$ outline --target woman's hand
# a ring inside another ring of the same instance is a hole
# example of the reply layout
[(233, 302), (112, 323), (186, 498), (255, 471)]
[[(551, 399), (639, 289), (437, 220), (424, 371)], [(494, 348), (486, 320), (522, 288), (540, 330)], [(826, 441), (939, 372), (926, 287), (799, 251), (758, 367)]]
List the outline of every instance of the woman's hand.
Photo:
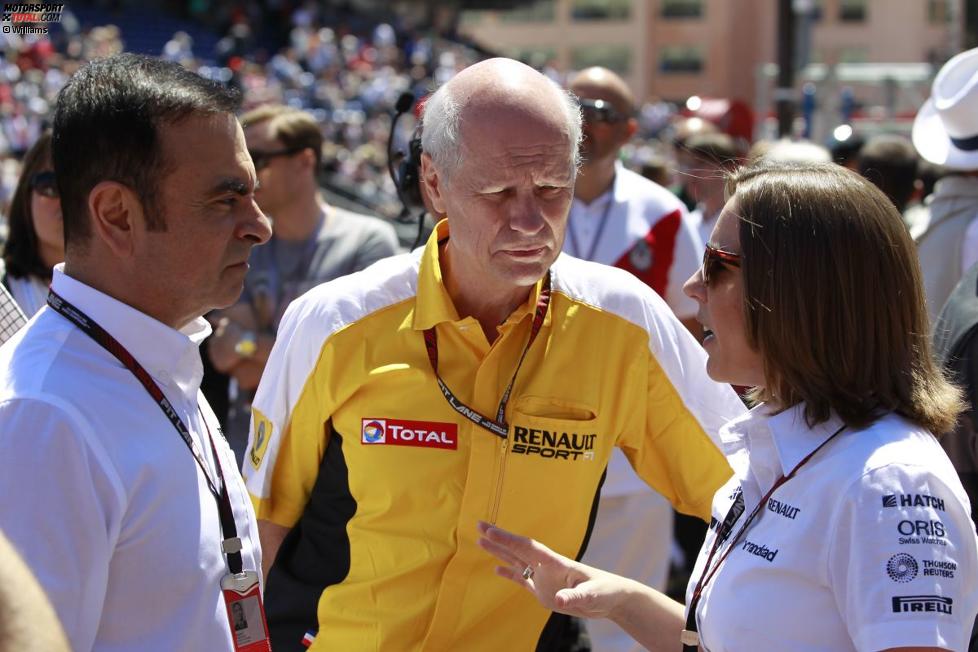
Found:
[(534, 594), (543, 606), (551, 610), (583, 618), (612, 618), (636, 582), (580, 563), (556, 553), (537, 541), (517, 535), (480, 521), (477, 527), (482, 535), (478, 544), (502, 562), (496, 569), (497, 574), (518, 584)]

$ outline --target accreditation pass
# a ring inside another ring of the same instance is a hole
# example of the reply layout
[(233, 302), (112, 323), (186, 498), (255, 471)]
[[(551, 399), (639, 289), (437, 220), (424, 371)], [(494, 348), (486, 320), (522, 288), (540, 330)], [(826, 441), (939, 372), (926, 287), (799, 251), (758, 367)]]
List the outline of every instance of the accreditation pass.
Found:
[(259, 577), (256, 571), (243, 571), (242, 573), (225, 575), (220, 582), (227, 609), (227, 614), (235, 652), (271, 652), (266, 620), (260, 592)]

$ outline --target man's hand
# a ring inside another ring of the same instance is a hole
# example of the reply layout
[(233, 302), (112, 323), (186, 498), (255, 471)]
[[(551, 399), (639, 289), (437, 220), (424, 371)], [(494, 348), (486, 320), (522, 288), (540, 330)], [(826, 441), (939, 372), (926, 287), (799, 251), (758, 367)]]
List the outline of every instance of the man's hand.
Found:
[[(273, 335), (263, 332), (256, 320), (252, 307), (245, 303), (240, 303), (220, 313), (214, 313), (210, 318), (214, 331), (208, 341), (208, 354), (212, 364), (217, 371), (231, 375), (237, 382), (240, 389), (247, 391), (256, 389), (275, 340)], [(248, 333), (256, 334), (253, 338), (245, 338)], [(250, 346), (241, 346), (245, 342)]]
[(221, 316), (215, 325), (214, 331), (209, 340), (208, 352), (211, 362), (216, 370), (222, 373), (228, 373), (241, 361), (241, 356), (236, 352), (235, 347), (245, 332), (243, 328), (226, 316)]

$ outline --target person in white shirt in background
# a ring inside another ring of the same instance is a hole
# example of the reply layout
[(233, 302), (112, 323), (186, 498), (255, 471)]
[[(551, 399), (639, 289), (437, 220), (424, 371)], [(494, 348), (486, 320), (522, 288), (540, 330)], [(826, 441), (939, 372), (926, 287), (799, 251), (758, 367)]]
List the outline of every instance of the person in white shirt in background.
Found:
[(236, 577), (253, 578), (246, 609), (256, 604), (261, 556), (254, 513), (230, 450), (199, 388), (203, 370), (198, 345), (211, 332), (203, 313), (232, 304), (241, 292), (250, 249), (270, 238), (270, 226), (254, 200), (256, 177), (235, 112), (238, 95), (173, 63), (127, 53), (94, 62), (76, 72), (60, 93), (54, 119), (53, 158), (61, 192), (66, 239), (66, 262), (56, 267), (47, 306), (0, 349), (0, 526), (48, 594), (73, 650), (228, 651), (241, 649), (229, 619)]
[[(583, 117), (582, 165), (575, 184), (575, 192), (569, 216), (563, 251), (572, 256), (625, 269), (647, 284), (663, 298), (683, 324), (697, 336), (700, 327), (695, 321), (696, 303), (682, 293), (682, 284), (695, 270), (702, 255), (702, 245), (693, 227), (688, 222), (684, 206), (669, 190), (624, 167), (618, 159), (620, 150), (638, 130), (632, 93), (622, 78), (606, 68), (594, 67), (582, 71), (571, 80), (568, 89), (580, 99)], [(639, 480), (621, 450), (615, 450), (609, 463), (600, 498), (595, 525), (583, 559), (586, 563), (603, 567), (662, 589), (667, 583), (673, 539), (673, 512), (667, 500)], [(604, 652), (638, 649), (619, 629), (594, 621), (587, 626), (594, 650)]]
[(730, 181), (731, 196), (716, 225), (701, 269), (686, 283), (686, 291), (700, 303), (699, 318), (706, 329), (707, 372), (715, 381), (753, 386), (754, 410), (720, 430), (734, 477), (714, 495), (712, 522), (687, 590), (687, 609), (648, 586), (559, 556), (540, 543), (482, 523), (480, 544), (503, 562), (496, 572), (529, 590), (546, 606), (581, 617), (610, 619), (650, 650), (728, 652), (765, 650), (929, 652), (966, 649), (978, 607), (978, 544), (965, 490), (936, 436), (951, 430), (964, 406), (960, 390), (949, 383), (933, 359), (920, 269), (913, 257), (913, 244), (898, 212), (881, 191), (855, 173), (834, 164), (764, 162), (737, 172)]

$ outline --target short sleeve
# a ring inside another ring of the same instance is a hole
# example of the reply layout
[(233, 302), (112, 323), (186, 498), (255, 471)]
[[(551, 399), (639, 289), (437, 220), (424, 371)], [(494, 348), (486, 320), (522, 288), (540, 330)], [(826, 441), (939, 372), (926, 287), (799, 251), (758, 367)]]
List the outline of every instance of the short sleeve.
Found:
[(327, 443), (329, 402), (317, 380), (322, 364), (324, 340), (322, 328), (309, 328), (308, 302), (301, 300), (290, 305), (283, 318), (253, 402), (249, 443), (241, 469), (258, 519), (267, 520), (290, 528), (301, 516), (312, 490)]
[(858, 650), (873, 651), (906, 646), (931, 646), (955, 650), (966, 649), (978, 607), (978, 568), (975, 531), (963, 499), (948, 486), (957, 479), (946, 480), (924, 467), (894, 464), (870, 471), (859, 478), (844, 495), (833, 520), (834, 532), (829, 535), (828, 576), (838, 609)]
[(625, 435), (619, 444), (639, 476), (668, 499), (678, 511), (709, 519), (714, 492), (732, 475), (726, 460), (719, 430), (726, 422), (743, 414), (746, 408), (729, 386), (715, 382), (706, 374), (706, 353), (656, 295), (650, 292), (646, 312), (649, 348), (646, 352), (646, 386), (642, 427)]
[(125, 510), (124, 493), (121, 481), (87, 423), (72, 409), (35, 399), (13, 399), (0, 404), (0, 528), (24, 559), (45, 591), (60, 620), (73, 649), (90, 650), (96, 637), (107, 587), (109, 567)]

